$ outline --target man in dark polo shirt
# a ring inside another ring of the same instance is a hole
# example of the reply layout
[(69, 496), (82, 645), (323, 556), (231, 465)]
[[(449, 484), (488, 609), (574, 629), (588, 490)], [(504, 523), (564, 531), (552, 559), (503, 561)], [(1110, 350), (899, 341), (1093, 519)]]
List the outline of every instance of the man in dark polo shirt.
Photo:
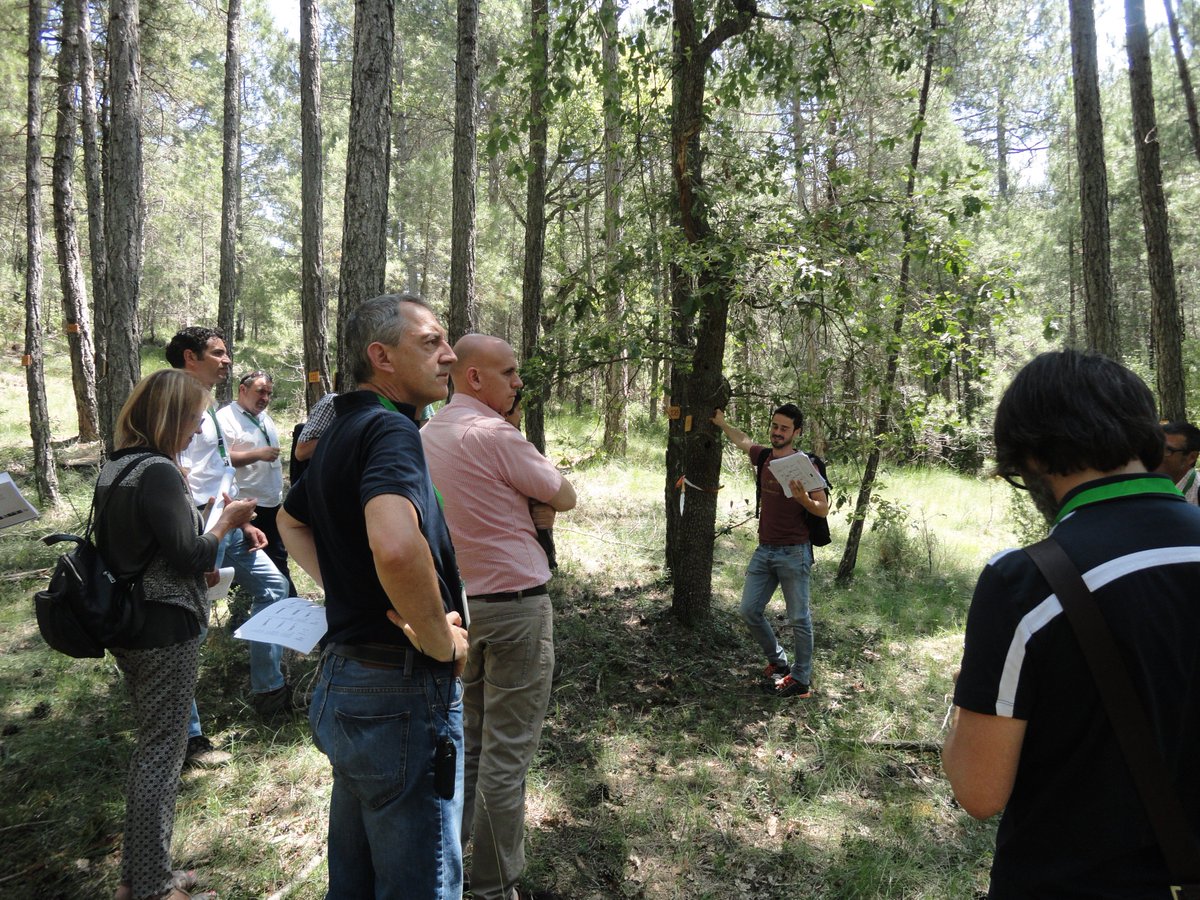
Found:
[[(748, 435), (726, 422), (723, 409), (716, 409), (712, 419), (736, 448), (748, 454), (751, 464), (756, 467), (761, 499), (759, 543), (748, 565), (740, 608), (742, 618), (767, 657), (766, 676), (783, 676), (772, 686), (776, 696), (805, 699), (811, 696), (813, 639), (809, 585), (813, 555), (805, 513), (825, 518), (830, 510), (828, 490), (805, 491), (798, 480), (788, 484), (792, 495), (789, 499), (768, 465), (759, 462), (764, 453), (769, 453), (768, 459), (788, 456), (801, 452), (792, 445), (802, 432), (803, 414), (796, 405), (789, 403), (776, 408), (771, 418), (770, 447), (755, 443)], [(782, 589), (793, 634), (794, 657), (789, 665), (787, 654), (763, 612), (778, 586)]]
[[(988, 897), (1169, 898), (1167, 868), (1093, 677), (1058, 598), (1026, 552), (1012, 549), (991, 559), (979, 579), (967, 619), (964, 655), (954, 694), (954, 719), (943, 750), (943, 765), (959, 802), (968, 813), (982, 819), (1002, 811)], [(1024, 487), (1053, 525), (1052, 534), (1080, 572), (1128, 670), (1193, 835), (1200, 838), (1200, 689), (1200, 597), (1200, 511), (1186, 502), (1168, 478), (1151, 473), (1164, 453), (1153, 394), (1135, 374), (1103, 356), (1068, 351), (1042, 354), (1020, 371), (1001, 399), (994, 423), (997, 473)]]
[(462, 588), (449, 535), (425, 463), (414, 414), (427, 403), (446, 398), (449, 367), (456, 359), (437, 320), (423, 301), (408, 295), (384, 295), (360, 305), (346, 323), (347, 345), (358, 390), (336, 398), (336, 420), (320, 441), (308, 470), (290, 492), (280, 515), (281, 532), (292, 556), (326, 591), (327, 633), (309, 715), (315, 743), (329, 757), (334, 774), (328, 837), (329, 900), (401, 898), (459, 898), (462, 886), (461, 828), (463, 797), (461, 671), (469, 650)]

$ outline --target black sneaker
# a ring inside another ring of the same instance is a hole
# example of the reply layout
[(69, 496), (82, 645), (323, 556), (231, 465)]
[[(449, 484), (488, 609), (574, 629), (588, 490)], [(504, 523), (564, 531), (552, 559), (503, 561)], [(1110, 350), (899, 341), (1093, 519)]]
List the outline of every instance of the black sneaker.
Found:
[(289, 716), (296, 710), (292, 698), (293, 690), (291, 685), (286, 684), (281, 687), (272, 691), (253, 694), (251, 698), (251, 705), (261, 718), (269, 719), (281, 716)]
[(202, 734), (188, 738), (184, 766), (194, 768), (208, 768), (226, 764), (231, 758), (231, 754), (225, 751), (217, 750), (207, 736)]
[(763, 671), (764, 676), (768, 678), (773, 678), (777, 676), (786, 676), (790, 674), (790, 665), (786, 662), (769, 662)]
[(812, 692), (810, 686), (796, 680), (789, 674), (780, 681), (775, 690), (775, 696), (780, 697), (795, 697), (799, 699), (806, 699), (812, 697)]

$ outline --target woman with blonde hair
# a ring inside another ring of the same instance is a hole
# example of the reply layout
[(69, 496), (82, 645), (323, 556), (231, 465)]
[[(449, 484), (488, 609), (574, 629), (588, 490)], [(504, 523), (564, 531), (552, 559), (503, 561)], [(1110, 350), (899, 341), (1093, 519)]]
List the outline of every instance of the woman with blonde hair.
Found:
[(144, 617), (140, 629), (120, 647), (110, 649), (127, 682), (136, 719), (137, 744), (129, 768), (121, 880), (116, 900), (185, 900), (193, 896), (211, 898), (216, 894), (189, 894), (195, 883), (194, 874), (171, 871), (170, 854), (178, 781), (185, 753), (187, 721), (197, 675), (201, 630), (209, 618), (206, 577), (213, 569), (220, 540), (229, 530), (242, 526), (253, 517), (254, 501), (227, 501), (214, 529), (203, 535), (201, 520), (176, 459), (198, 429), (210, 398), (199, 382), (183, 372), (169, 369), (149, 374), (136, 385), (119, 414), (116, 429), (116, 451), (101, 470), (96, 489), (95, 541), (100, 552), (118, 577), (141, 574), (139, 596)]

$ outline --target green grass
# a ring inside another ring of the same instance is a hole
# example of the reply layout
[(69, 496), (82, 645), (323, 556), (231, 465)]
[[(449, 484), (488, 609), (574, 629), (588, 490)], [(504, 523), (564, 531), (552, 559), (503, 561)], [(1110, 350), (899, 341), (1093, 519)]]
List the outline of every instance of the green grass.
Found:
[[(662, 435), (648, 428), (631, 434), (628, 462), (597, 459), (598, 432), (592, 423), (564, 417), (551, 420), (551, 457), (570, 467), (580, 506), (559, 518), (555, 531), (561, 566), (554, 584), (557, 647), (564, 664), (529, 785), (528, 881), (580, 898), (955, 898), (977, 897), (985, 888), (995, 825), (975, 823), (954, 804), (936, 758), (971, 587), (986, 558), (1011, 542), (1005, 494), (994, 484), (936, 471), (885, 471), (880, 496), (907, 509), (895, 523), (911, 552), (885, 566), (879, 560), (884, 533), (867, 526), (854, 581), (839, 587), (833, 577), (848, 530), (847, 505), (833, 517), (834, 545), (818, 550), (813, 584), (816, 698), (783, 704), (760, 691), (760, 656), (736, 614), (743, 573), (754, 542), (750, 469), (741, 457), (728, 456), (720, 505), (712, 616), (691, 630), (673, 620), (661, 566), (664, 524)], [(0, 866), (0, 895), (18, 900), (115, 891), (131, 721), (121, 680), (112, 661), (73, 661), (46, 650), (36, 632), (29, 599), (45, 575), (0, 582), (0, 826), (7, 852)], [(175, 829), (175, 864), (198, 868), (224, 898), (263, 898), (281, 891), (300, 900), (322, 897), (329, 770), (300, 720), (275, 729), (262, 727), (244, 703), (249, 671), (244, 646), (229, 636), (221, 609), (202, 656), (199, 695), (207, 732), (234, 756), (227, 768), (185, 773)], [(0, 558), (7, 573), (43, 570), (55, 556), (32, 537), (71, 524), (76, 514), (66, 505), (41, 521), (0, 532)], [(28, 457), (28, 429), (0, 423), (0, 457), (8, 464)], [(86, 508), (90, 474), (64, 475), (64, 488), (77, 509)], [(853, 490), (853, 468), (834, 459), (830, 471), (841, 492)], [(290, 657), (291, 676), (305, 678), (314, 660)], [(782, 602), (768, 608), (782, 629)]]

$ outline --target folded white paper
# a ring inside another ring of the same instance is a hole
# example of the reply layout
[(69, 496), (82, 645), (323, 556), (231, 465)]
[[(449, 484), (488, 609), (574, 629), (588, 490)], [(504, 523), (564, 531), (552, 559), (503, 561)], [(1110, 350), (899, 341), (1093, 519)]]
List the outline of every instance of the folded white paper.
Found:
[(215, 496), (214, 501), (204, 528), (205, 533), (211, 531), (220, 517), (225, 505), (224, 496), (230, 494), (236, 472), (233, 466), (226, 466), (224, 469), (221, 484)]
[(0, 528), (5, 528), (38, 518), (40, 514), (20, 492), (9, 473), (3, 471), (0, 475)]
[(219, 579), (218, 583), (208, 589), (208, 598), (211, 603), (223, 599), (227, 596), (234, 577), (235, 571), (232, 567), (222, 567), (219, 571)]
[(277, 602), (256, 614), (235, 631), (235, 638), (285, 646), (308, 654), (324, 635), (327, 629), (325, 611), (322, 605), (298, 597), (290, 597)]

